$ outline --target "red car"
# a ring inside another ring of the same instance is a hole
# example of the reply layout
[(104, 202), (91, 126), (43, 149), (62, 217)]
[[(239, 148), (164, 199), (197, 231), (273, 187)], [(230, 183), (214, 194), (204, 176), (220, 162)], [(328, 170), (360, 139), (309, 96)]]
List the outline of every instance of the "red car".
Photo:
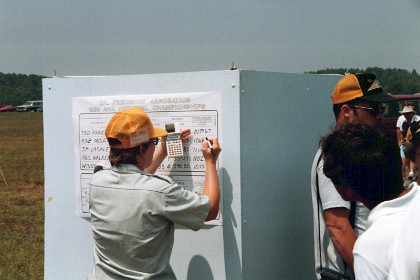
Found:
[(11, 105), (2, 105), (4, 104), (0, 105), (0, 112), (12, 112), (17, 110), (15, 106)]

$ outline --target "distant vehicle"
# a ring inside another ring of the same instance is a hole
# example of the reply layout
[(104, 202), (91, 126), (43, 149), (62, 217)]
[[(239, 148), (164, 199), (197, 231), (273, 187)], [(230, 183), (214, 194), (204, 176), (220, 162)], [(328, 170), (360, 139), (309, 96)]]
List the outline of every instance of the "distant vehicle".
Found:
[(17, 110), (17, 108), (15, 106), (11, 105), (2, 105), (4, 106), (0, 106), (0, 112), (12, 112)]
[(398, 111), (402, 111), (403, 107), (407, 105), (414, 105), (416, 111), (419, 116), (420, 114), (420, 95), (416, 94), (408, 95), (402, 95), (392, 94), (390, 95), (399, 101), (384, 104), (385, 106), (385, 111), (384, 116), (383, 123), (387, 126), (393, 131), (396, 131), (396, 125), (398, 118), (402, 115)]
[(22, 112), (37, 112), (41, 110), (42, 111), (43, 102), (42, 100), (38, 100), (36, 101), (26, 101), (23, 105), (17, 106), (17, 111)]

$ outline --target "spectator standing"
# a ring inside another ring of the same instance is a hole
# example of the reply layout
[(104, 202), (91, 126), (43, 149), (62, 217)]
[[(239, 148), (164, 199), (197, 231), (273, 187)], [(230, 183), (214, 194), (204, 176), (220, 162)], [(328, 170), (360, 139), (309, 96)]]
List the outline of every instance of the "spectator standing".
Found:
[(404, 106), (403, 110), (398, 112), (403, 115), (398, 118), (396, 126), (397, 126), (397, 138), (402, 160), (402, 166), (401, 168), (403, 177), (406, 178), (406, 169), (409, 169), (408, 179), (411, 180), (414, 178), (414, 164), (405, 156), (404, 152), (406, 140), (407, 133), (408, 129), (413, 122), (417, 122), (420, 120), (420, 116), (416, 115), (416, 112), (413, 105)]
[[(353, 259), (352, 250), (357, 237), (365, 230), (365, 225), (369, 210), (360, 202), (351, 203), (342, 199), (331, 181), (323, 174), (323, 161), (321, 157), (321, 150), (318, 150), (312, 165), (311, 180), (312, 202), (313, 208), (314, 232), (315, 271), (317, 278), (321, 280), (321, 272), (327, 269), (353, 278)], [(396, 101), (389, 95), (384, 93), (375, 75), (370, 73), (362, 74), (349, 74), (339, 80), (332, 94), (333, 109), (336, 119), (336, 127), (348, 123), (359, 123), (374, 124), (382, 121), (384, 108), (382, 103)]]
[[(358, 124), (354, 125), (348, 124), (337, 129), (323, 139), (322, 146), (324, 165), (323, 169), (327, 177), (331, 179), (342, 198), (349, 201), (354, 200), (359, 200), (371, 210), (367, 222), (367, 229), (357, 240), (353, 250), (354, 260), (354, 270), (356, 279), (369, 280), (385, 280), (391, 275), (404, 280), (419, 279), (419, 259), (420, 251), (418, 237), (420, 233), (419, 221), (420, 207), (420, 188), (414, 181), (409, 188), (404, 189), (402, 175), (400, 171), (401, 159), (398, 147), (395, 138), (381, 126), (374, 127)], [(411, 241), (410, 248), (406, 243), (406, 236)], [(398, 274), (393, 273), (394, 268)]]
[[(412, 280), (420, 280), (420, 274), (420, 210), (418, 206), (420, 203), (420, 198), (417, 198), (417, 200), (413, 202), (412, 206), (407, 209), (407, 212), (401, 223), (401, 227), (395, 240), (393, 261), (391, 267), (388, 280), (395, 280), (403, 279)], [(418, 167), (420, 160), (420, 126), (419, 122), (414, 122), (410, 127), (407, 134), (407, 142), (405, 152), (407, 158), (408, 158)]]

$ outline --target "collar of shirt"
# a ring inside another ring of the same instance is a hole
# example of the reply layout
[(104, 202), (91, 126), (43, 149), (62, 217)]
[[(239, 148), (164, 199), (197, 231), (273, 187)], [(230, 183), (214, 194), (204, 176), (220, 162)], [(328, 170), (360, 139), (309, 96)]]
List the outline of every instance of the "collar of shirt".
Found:
[(147, 174), (147, 172), (143, 171), (136, 166), (137, 165), (129, 164), (120, 164), (117, 166), (111, 166), (110, 170), (121, 173), (136, 173)]

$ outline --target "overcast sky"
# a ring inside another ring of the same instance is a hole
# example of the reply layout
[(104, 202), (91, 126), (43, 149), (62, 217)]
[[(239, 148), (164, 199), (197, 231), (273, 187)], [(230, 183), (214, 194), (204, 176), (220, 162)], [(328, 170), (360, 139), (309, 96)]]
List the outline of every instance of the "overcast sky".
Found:
[(230, 68), (232, 61), (241, 69), (295, 73), (328, 68), (363, 68), (377, 66), (383, 68), (400, 68), (420, 72), (420, 0), (265, 0), (256, 1), (202, 0), (147, 0), (40, 0), (36, 1), (10, 0), (0, 0), (0, 72), (9, 73), (37, 74), (51, 76), (55, 70), (58, 76), (77, 76), (183, 72), (187, 71), (220, 70)]

